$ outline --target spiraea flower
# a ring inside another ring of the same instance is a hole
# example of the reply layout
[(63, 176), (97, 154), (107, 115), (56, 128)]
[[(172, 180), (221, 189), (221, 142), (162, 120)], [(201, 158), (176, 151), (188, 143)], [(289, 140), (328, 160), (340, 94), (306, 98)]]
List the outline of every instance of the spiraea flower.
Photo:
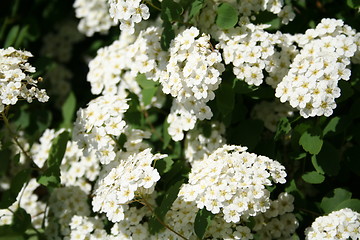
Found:
[(94, 197), (92, 202), (93, 210), (96, 212), (104, 212), (109, 220), (113, 222), (118, 222), (124, 219), (124, 211), (128, 209), (128, 205), (127, 204), (135, 198), (141, 199), (141, 196), (147, 194), (151, 194), (154, 190), (155, 185), (160, 178), (158, 171), (152, 166), (153, 161), (166, 157), (166, 155), (158, 154), (153, 155), (150, 148), (144, 149), (144, 151), (130, 155), (127, 159), (123, 159), (118, 161), (114, 161), (100, 174), (102, 175), (97, 182), (94, 193)]
[(340, 210), (331, 212), (329, 215), (316, 218), (312, 225), (305, 230), (306, 240), (326, 239), (332, 240), (349, 239), (360, 239), (360, 214), (348, 208), (345, 208)]
[(195, 201), (200, 209), (205, 208), (215, 214), (223, 212), (225, 221), (235, 223), (250, 216), (255, 216), (266, 211), (270, 205), (269, 194), (271, 193), (265, 188), (272, 185), (272, 181), (276, 183), (286, 183), (285, 177), (286, 175), (285, 169), (280, 163), (264, 156), (259, 156), (255, 154), (246, 152), (246, 147), (230, 145), (225, 145), (216, 150), (207, 158), (202, 161), (195, 162), (189, 175), (189, 180), (188, 184), (183, 185), (179, 194), (186, 201)]
[(30, 103), (36, 98), (41, 102), (47, 102), (49, 98), (44, 89), (39, 90), (37, 87), (38, 80), (32, 78), (29, 74), (35, 72), (35, 68), (28, 63), (28, 58), (33, 56), (30, 52), (26, 51), (17, 50), (12, 47), (8, 47), (7, 49), (0, 49), (0, 114), (4, 109), (8, 105), (15, 105), (19, 99), (24, 99)]

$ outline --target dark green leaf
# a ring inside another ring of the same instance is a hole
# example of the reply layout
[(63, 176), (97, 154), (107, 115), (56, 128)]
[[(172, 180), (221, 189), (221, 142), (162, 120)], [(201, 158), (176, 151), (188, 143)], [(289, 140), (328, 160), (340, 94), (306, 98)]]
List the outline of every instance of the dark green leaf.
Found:
[(66, 150), (67, 143), (69, 139), (69, 132), (65, 131), (64, 131), (52, 141), (52, 145), (50, 149), (49, 156), (47, 162), (48, 167), (55, 166), (56, 166), (60, 167), (61, 163), (62, 160)]
[(325, 214), (328, 214), (336, 209), (338, 209), (338, 206), (345, 201), (351, 199), (352, 195), (352, 193), (344, 189), (341, 188), (337, 188), (335, 189), (325, 197), (322, 200), (320, 206), (322, 210), (323, 210)]
[(360, 200), (358, 199), (350, 199), (346, 200), (342, 202), (338, 205), (337, 206), (333, 211), (338, 210), (345, 208), (349, 208), (353, 210), (353, 211), (360, 212)]
[(9, 225), (2, 225), (4, 226), (0, 226), (0, 240), (21, 240), (25, 239), (22, 234), (18, 232), (13, 230), (13, 228)]
[(334, 176), (337, 175), (340, 169), (340, 152), (333, 145), (326, 141), (325, 141), (320, 152), (317, 156), (312, 159), (313, 164), (315, 168), (319, 173), (323, 172), (330, 176)]
[(17, 37), (20, 30), (20, 26), (18, 25), (16, 25), (12, 27), (9, 32), (6, 39), (4, 46), (4, 48), (6, 48), (14, 45)]
[(168, 157), (161, 159), (157, 160), (155, 166), (158, 171), (159, 171), (160, 175), (161, 175), (168, 172), (171, 168), (174, 162), (172, 159), (172, 157), (168, 156)]
[(16, 232), (24, 233), (31, 225), (31, 216), (22, 208), (18, 208), (15, 212), (13, 216), (13, 220), (12, 227)]
[(63, 121), (61, 127), (64, 128), (69, 128), (72, 126), (73, 118), (76, 108), (76, 101), (75, 94), (72, 92), (71, 91), (67, 98), (62, 107), (62, 111)]
[(321, 174), (317, 172), (313, 171), (311, 172), (309, 172), (302, 175), (302, 178), (305, 182), (313, 184), (318, 184), (322, 183), (325, 179), (325, 177)]
[(203, 7), (204, 5), (204, 0), (194, 0), (191, 4), (191, 6), (189, 14), (189, 19), (191, 19), (196, 16), (197, 16), (197, 15)]
[(164, 226), (160, 224), (157, 218), (158, 218), (162, 221), (163, 221), (166, 214), (169, 210), (176, 199), (181, 186), (183, 184), (183, 180), (181, 180), (176, 183), (169, 188), (166, 193), (159, 207), (155, 208), (154, 215), (150, 218), (149, 223), (149, 230), (151, 234), (155, 234), (156, 233), (164, 227)]
[(351, 8), (355, 8), (353, 9), (358, 8), (360, 7), (360, 0), (347, 0), (347, 5)]
[(354, 91), (350, 83), (346, 81), (340, 81), (339, 80), (338, 85), (341, 90), (341, 96), (335, 101), (338, 103), (342, 102), (346, 100), (351, 97), (354, 93)]
[(276, 14), (266, 11), (261, 11), (260, 13), (256, 15), (256, 18), (255, 23), (260, 24), (269, 24), (272, 26), (266, 29), (268, 30), (276, 30), (280, 28), (281, 24), (281, 20)]
[(164, 28), (162, 33), (160, 41), (161, 47), (164, 51), (167, 51), (169, 49), (171, 41), (175, 38), (175, 33), (170, 22), (166, 21), (164, 21), (163, 24), (163, 28)]
[(219, 111), (221, 112), (223, 116), (226, 116), (230, 114), (234, 109), (234, 105), (235, 99), (234, 92), (231, 85), (229, 83), (223, 82), (220, 87), (216, 92), (216, 100)]
[(240, 121), (239, 125), (234, 128), (229, 133), (228, 132), (231, 143), (240, 145), (247, 146), (249, 150), (250, 150), (254, 149), (260, 140), (263, 129), (264, 128), (263, 123), (261, 120), (246, 120), (241, 122)]
[(234, 27), (237, 24), (238, 20), (238, 12), (231, 4), (227, 3), (223, 3), (218, 7), (217, 12), (216, 24), (220, 27), (218, 28), (227, 29)]
[(211, 223), (215, 215), (211, 213), (212, 212), (206, 210), (206, 208), (205, 208), (198, 210), (194, 223), (194, 230), (199, 239), (203, 239), (204, 236), (207, 229)]
[(319, 130), (315, 128), (310, 128), (312, 129), (309, 129), (302, 134), (299, 140), (299, 144), (303, 147), (305, 151), (309, 152), (311, 154), (318, 154), (322, 148), (323, 142), (321, 134), (322, 134)]
[(181, 15), (183, 11), (181, 5), (172, 0), (163, 0), (161, 4), (161, 19), (163, 19), (165, 21), (171, 22), (180, 20)]
[(277, 128), (274, 139), (277, 140), (282, 136), (288, 134), (291, 130), (291, 125), (289, 121), (286, 117), (284, 117), (280, 119), (277, 125)]
[(4, 191), (1, 197), (0, 205), (0, 209), (8, 208), (10, 206), (15, 202), (18, 195), (21, 190), (26, 182), (27, 182), (30, 176), (31, 170), (29, 169), (25, 169), (23, 170), (22, 170), (18, 173), (15, 176), (12, 180), (10, 185), (10, 189)]
[(166, 121), (168, 120), (166, 118), (163, 124), (162, 125), (163, 129), (162, 131), (163, 139), (164, 143), (163, 141), (163, 147), (161, 148), (165, 149), (167, 148), (171, 140), (171, 137), (168, 132), (168, 128), (170, 124)]
[(61, 182), (60, 175), (60, 169), (58, 166), (54, 165), (45, 170), (45, 172), (38, 178), (37, 182), (51, 189), (59, 187)]
[(335, 117), (331, 119), (325, 127), (323, 131), (323, 136), (324, 136), (329, 133), (332, 132), (336, 132), (336, 129), (340, 120), (340, 117)]

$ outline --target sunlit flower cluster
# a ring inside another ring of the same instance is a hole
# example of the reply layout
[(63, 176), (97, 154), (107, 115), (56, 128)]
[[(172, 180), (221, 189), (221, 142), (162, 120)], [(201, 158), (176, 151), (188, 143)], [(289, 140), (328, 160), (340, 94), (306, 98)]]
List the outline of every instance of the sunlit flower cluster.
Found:
[(113, 222), (118, 222), (124, 219), (124, 211), (128, 209), (128, 203), (135, 198), (140, 198), (146, 194), (151, 194), (154, 190), (155, 184), (160, 178), (158, 171), (152, 167), (153, 161), (166, 157), (166, 155), (156, 154), (154, 156), (149, 148), (141, 152), (130, 155), (127, 159), (112, 162), (102, 173), (96, 185), (94, 192), (94, 197), (92, 201), (93, 209), (96, 212), (104, 212), (109, 220)]
[(182, 186), (179, 195), (186, 201), (195, 201), (200, 209), (205, 208), (215, 214), (223, 212), (225, 221), (235, 223), (250, 216), (255, 216), (266, 211), (270, 205), (269, 194), (271, 193), (264, 187), (272, 185), (271, 179), (276, 183), (286, 183), (285, 177), (286, 175), (285, 169), (279, 162), (272, 160), (267, 157), (246, 152), (246, 147), (230, 145), (225, 145), (216, 150), (207, 158), (202, 161), (198, 161), (193, 164), (189, 177), (189, 183)]
[(348, 239), (360, 239), (360, 214), (348, 208), (345, 208), (340, 210), (331, 212), (329, 215), (316, 218), (310, 227), (305, 230), (306, 239), (308, 240), (325, 239), (333, 240)]
[(109, 11), (110, 15), (116, 22), (120, 21), (120, 30), (133, 34), (135, 30), (134, 27), (135, 23), (140, 23), (143, 19), (146, 20), (150, 17), (149, 8), (139, 0), (125, 1), (127, 0), (108, 0), (110, 7)]
[(17, 50), (12, 47), (9, 47), (5, 49), (0, 49), (0, 113), (4, 111), (4, 108), (8, 105), (12, 105), (16, 104), (18, 100), (23, 99), (30, 103), (32, 102), (34, 98), (41, 102), (47, 102), (49, 98), (46, 93), (44, 89), (39, 90), (37, 87), (38, 80), (32, 78), (29, 73), (35, 73), (35, 68), (28, 63), (28, 58), (33, 56), (30, 52), (26, 51)]
[(220, 75), (225, 69), (219, 51), (213, 48), (210, 42), (210, 36), (204, 34), (199, 36), (200, 32), (197, 28), (191, 27), (178, 34), (172, 42), (169, 50), (170, 54), (169, 62), (166, 67), (166, 71), (163, 72), (160, 78), (160, 82), (164, 93), (171, 95), (174, 99), (171, 111), (168, 117), (169, 127), (169, 133), (175, 141), (183, 140), (184, 135), (183, 131), (187, 131), (193, 129), (197, 120), (211, 119), (212, 115), (211, 109), (205, 104), (209, 101), (215, 98), (214, 92), (218, 87), (221, 81)]
[(108, 235), (105, 229), (104, 228), (103, 220), (95, 217), (91, 217), (74, 215), (71, 220), (70, 225), (70, 227), (71, 231), (69, 235), (69, 239), (87, 239), (98, 240), (107, 239)]
[(109, 7), (108, 0), (75, 0), (73, 6), (75, 10), (76, 17), (80, 19), (78, 26), (78, 30), (83, 33), (89, 37), (94, 35), (94, 33), (107, 33), (110, 28), (116, 24), (109, 14)]
[(351, 72), (348, 67), (350, 63), (351, 58), (358, 49), (355, 41), (358, 41), (359, 34), (355, 35), (355, 31), (348, 26), (344, 24), (342, 20), (328, 19), (323, 19), (316, 28), (307, 30), (305, 34), (297, 36), (299, 46), (302, 48), (300, 52), (294, 59), (290, 66), (289, 72), (278, 85), (276, 89), (276, 97), (280, 98), (281, 102), (289, 102), (292, 107), (300, 110), (300, 115), (306, 118), (316, 116), (331, 116), (336, 106), (335, 99), (339, 97), (341, 93), (338, 83), (339, 80), (349, 80)]
[(106, 96), (101, 96), (93, 100), (89, 103), (87, 108), (78, 110), (77, 115), (77, 119), (74, 124), (73, 135), (73, 140), (77, 142), (81, 150), (82, 148), (86, 157), (94, 150), (96, 155), (99, 158), (101, 163), (106, 164), (115, 159), (117, 150), (116, 139), (123, 132), (126, 125), (125, 121), (123, 119), (123, 113), (127, 110), (129, 106), (123, 96), (115, 95), (104, 95)]

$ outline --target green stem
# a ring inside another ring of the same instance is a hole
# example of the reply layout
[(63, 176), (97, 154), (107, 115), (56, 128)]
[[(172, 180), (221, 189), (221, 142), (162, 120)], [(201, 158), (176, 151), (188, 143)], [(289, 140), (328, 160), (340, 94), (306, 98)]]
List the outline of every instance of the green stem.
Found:
[(31, 160), (29, 161), (33, 162), (32, 159), (28, 153), (21, 144), (18, 140), (18, 138), (16, 134), (12, 131), (10, 124), (4, 112), (2, 112), (1, 115), (7, 128), (11, 135), (11, 136), (16, 144), (20, 149), (25, 156), (27, 160)]
[(141, 201), (145, 206), (149, 208), (149, 209), (153, 214), (159, 223), (169, 230), (177, 235), (181, 238), (185, 240), (189, 240), (188, 239), (179, 233), (177, 232), (172, 228), (161, 220), (157, 215), (151, 206), (146, 200), (146, 199), (142, 197), (141, 200)]

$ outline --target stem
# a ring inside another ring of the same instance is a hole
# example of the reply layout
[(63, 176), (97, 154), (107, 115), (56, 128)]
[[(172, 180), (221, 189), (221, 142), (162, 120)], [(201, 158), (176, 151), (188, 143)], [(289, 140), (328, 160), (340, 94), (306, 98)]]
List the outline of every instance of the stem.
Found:
[(161, 8), (160, 8), (156, 6), (150, 1), (143, 1), (155, 9), (159, 11), (161, 11)]
[(29, 161), (33, 162), (32, 159), (28, 153), (23, 147), (19, 141), (18, 142), (18, 138), (17, 136), (12, 130), (8, 120), (5, 114), (2, 111), (1, 115), (7, 128), (11, 135), (11, 136), (16, 144), (21, 150), (27, 159), (27, 160), (31, 160)]
[(141, 199), (144, 205), (149, 208), (149, 209), (153, 214), (156, 218), (159, 223), (169, 230), (177, 235), (181, 238), (185, 240), (189, 240), (188, 239), (179, 233), (177, 232), (172, 228), (161, 220), (157, 215), (151, 206), (146, 200), (146, 199), (142, 197)]

